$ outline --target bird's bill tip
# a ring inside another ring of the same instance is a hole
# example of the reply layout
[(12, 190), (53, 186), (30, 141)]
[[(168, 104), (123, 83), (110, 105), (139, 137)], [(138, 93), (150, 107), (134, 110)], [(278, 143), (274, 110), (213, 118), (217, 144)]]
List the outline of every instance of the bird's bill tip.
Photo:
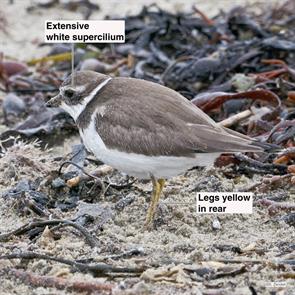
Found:
[(59, 93), (58, 95), (57, 95), (49, 100), (49, 101), (46, 102), (46, 107), (59, 107), (61, 103), (61, 97)]

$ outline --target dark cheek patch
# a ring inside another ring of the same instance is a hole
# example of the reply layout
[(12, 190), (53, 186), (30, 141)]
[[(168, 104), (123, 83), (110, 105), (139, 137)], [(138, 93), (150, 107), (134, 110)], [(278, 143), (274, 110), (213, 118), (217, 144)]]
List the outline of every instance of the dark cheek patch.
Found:
[(76, 105), (80, 103), (81, 103), (82, 97), (79, 95), (74, 95), (74, 96), (70, 98), (66, 97), (64, 99), (65, 103), (69, 105)]

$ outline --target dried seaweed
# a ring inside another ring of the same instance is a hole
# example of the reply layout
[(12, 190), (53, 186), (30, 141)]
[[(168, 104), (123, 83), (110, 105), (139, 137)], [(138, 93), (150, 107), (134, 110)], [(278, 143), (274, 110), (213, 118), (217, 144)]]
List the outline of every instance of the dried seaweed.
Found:
[(89, 272), (96, 276), (106, 276), (112, 273), (130, 273), (139, 274), (143, 272), (144, 268), (120, 267), (113, 266), (105, 263), (95, 263), (91, 264), (83, 263), (78, 262), (63, 258), (50, 256), (45, 254), (33, 252), (24, 252), (22, 253), (13, 253), (5, 255), (0, 255), (0, 260), (7, 259), (25, 259), (29, 260), (34, 259), (42, 259), (50, 261), (53, 261), (65, 264), (71, 266), (75, 269), (82, 272)]
[(99, 292), (99, 294), (110, 294), (113, 288), (112, 284), (94, 282), (82, 280), (83, 281), (77, 281), (77, 279), (74, 281), (69, 280), (52, 276), (40, 275), (35, 274), (31, 272), (13, 268), (6, 268), (0, 270), (0, 274), (4, 277), (15, 278), (32, 287), (55, 288), (59, 290), (64, 290), (78, 292), (85, 292), (88, 294), (95, 293)]

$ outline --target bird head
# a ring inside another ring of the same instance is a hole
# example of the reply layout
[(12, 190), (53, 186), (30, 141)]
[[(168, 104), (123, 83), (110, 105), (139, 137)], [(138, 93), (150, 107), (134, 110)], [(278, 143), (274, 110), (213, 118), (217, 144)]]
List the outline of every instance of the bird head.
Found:
[(67, 77), (60, 87), (59, 92), (56, 96), (50, 99), (46, 104), (47, 107), (59, 107), (63, 109), (67, 112), (76, 120), (80, 114), (85, 108), (86, 106), (105, 84), (111, 79), (109, 76), (92, 71), (78, 71)]

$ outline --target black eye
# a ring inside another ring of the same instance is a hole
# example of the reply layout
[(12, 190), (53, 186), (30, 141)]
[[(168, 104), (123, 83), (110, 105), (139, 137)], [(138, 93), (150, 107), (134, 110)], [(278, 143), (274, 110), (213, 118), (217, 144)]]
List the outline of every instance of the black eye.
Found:
[(75, 93), (76, 92), (72, 89), (68, 89), (64, 91), (64, 96), (65, 96), (70, 99), (73, 98), (73, 97)]

